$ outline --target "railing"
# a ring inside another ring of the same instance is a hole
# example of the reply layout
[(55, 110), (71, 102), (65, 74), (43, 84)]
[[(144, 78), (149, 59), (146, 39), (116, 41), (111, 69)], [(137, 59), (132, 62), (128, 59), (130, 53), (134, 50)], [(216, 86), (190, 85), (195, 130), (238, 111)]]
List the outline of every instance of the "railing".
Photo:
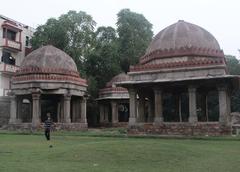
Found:
[(5, 64), (6, 63), (0, 63), (0, 72), (8, 72), (12, 73), (17, 72), (15, 71), (19, 69), (19, 67), (18, 66)]
[(19, 42), (14, 41), (4, 38), (2, 40), (2, 45), (1, 46), (13, 49), (19, 51), (21, 51), (21, 43)]

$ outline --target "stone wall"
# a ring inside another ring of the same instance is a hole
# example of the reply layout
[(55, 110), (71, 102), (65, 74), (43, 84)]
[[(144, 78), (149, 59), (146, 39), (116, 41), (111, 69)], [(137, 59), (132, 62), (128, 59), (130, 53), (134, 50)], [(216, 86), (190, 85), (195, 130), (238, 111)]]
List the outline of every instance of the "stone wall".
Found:
[(8, 124), (8, 121), (10, 117), (10, 98), (8, 97), (4, 97), (0, 96), (0, 127), (2, 127), (4, 125)]
[(137, 124), (133, 126), (129, 126), (128, 131), (129, 134), (139, 135), (143, 134), (147, 134), (170, 135), (176, 135), (195, 136), (207, 135), (211, 136), (228, 135), (232, 134), (231, 133), (231, 127), (222, 125), (220, 123), (216, 122), (213, 122), (209, 123), (199, 123), (195, 124), (187, 123), (164, 123), (159, 125), (147, 124)]
[(231, 120), (232, 130), (232, 134), (234, 134), (239, 135), (240, 133), (239, 134), (240, 130), (240, 112), (232, 112), (231, 115)]
[[(54, 132), (55, 131), (59, 131), (63, 130), (68, 131), (84, 131), (88, 129), (88, 124), (86, 123), (68, 123), (70, 124), (64, 123), (55, 123), (53, 127)], [(21, 131), (43, 131), (44, 129), (44, 125), (42, 122), (38, 127), (34, 128), (32, 127), (32, 123), (21, 123), (17, 124), (10, 124), (4, 127), (4, 129), (8, 130)]]
[(128, 124), (128, 122), (119, 122), (115, 123), (107, 122), (102, 122), (104, 123), (100, 123), (100, 127), (108, 128), (115, 127), (117, 128), (118, 127), (124, 128), (123, 127), (127, 128)]

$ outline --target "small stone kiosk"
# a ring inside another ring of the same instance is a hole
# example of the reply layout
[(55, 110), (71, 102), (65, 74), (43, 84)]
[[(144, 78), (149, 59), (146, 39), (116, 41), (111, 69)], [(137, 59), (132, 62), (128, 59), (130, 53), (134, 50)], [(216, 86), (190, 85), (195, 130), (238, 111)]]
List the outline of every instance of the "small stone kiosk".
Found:
[(36, 128), (40, 127), (42, 122), (46, 119), (46, 113), (50, 112), (53, 120), (59, 129), (63, 129), (78, 130), (87, 128), (86, 109), (86, 96), (87, 84), (85, 79), (80, 78), (76, 65), (70, 56), (69, 56), (64, 52), (50, 45), (44, 46), (30, 53), (23, 61), (19, 69), (16, 73), (12, 80), (11, 87), (11, 105), (9, 125), (16, 128)]
[(121, 73), (111, 79), (106, 85), (105, 88), (101, 89), (100, 88), (98, 102), (100, 109), (100, 124), (104, 126), (104, 125), (108, 125), (111, 124), (111, 126), (122, 126), (127, 125), (126, 123), (128, 122), (129, 116), (129, 97), (128, 90), (125, 88), (116, 86), (114, 83), (128, 80), (128, 76), (124, 73)]
[[(230, 116), (230, 94), (232, 90), (239, 87), (239, 81), (237, 76), (228, 75), (224, 54), (215, 38), (206, 30), (196, 25), (181, 20), (167, 27), (158, 33), (150, 44), (144, 56), (140, 58), (139, 64), (130, 67), (129, 80), (116, 83), (119, 85), (128, 89), (130, 98), (130, 106), (129, 133), (173, 134), (186, 135), (219, 135), (231, 133)], [(137, 111), (137, 97), (139, 98), (138, 114)]]

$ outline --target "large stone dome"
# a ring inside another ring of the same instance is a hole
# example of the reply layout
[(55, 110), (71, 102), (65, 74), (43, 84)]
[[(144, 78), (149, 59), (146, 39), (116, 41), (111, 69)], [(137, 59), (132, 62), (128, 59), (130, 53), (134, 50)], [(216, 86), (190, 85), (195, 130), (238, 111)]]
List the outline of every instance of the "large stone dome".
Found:
[(158, 33), (154, 38), (147, 49), (145, 54), (140, 60), (140, 64), (144, 64), (157, 58), (175, 57), (188, 56), (220, 57), (224, 57), (223, 51), (221, 50), (219, 45), (217, 41), (211, 33), (201, 27), (194, 24), (189, 23), (182, 20), (179, 20), (178, 22), (171, 25), (167, 27)]
[(158, 33), (153, 40), (149, 46), (146, 53), (150, 53), (153, 51), (160, 49), (164, 50), (165, 49), (178, 49), (182, 47), (190, 47), (205, 48), (217, 50), (220, 50), (220, 47), (217, 41), (211, 33), (201, 27), (194, 24), (189, 23), (182, 20), (179, 20), (178, 22), (171, 25), (167, 27)]
[(44, 46), (34, 51), (24, 58), (20, 67), (22, 69), (31, 67), (32, 68), (49, 68), (54, 69), (52, 68), (64, 69), (77, 72), (77, 68), (75, 63), (71, 57), (61, 50), (53, 46), (49, 45), (45, 46)]
[[(87, 86), (85, 79), (80, 78), (77, 68), (75, 63), (71, 57), (61, 50), (51, 45), (47, 45), (40, 48), (34, 51), (24, 58), (21, 64), (20, 68), (16, 73), (16, 74), (13, 78), (13, 87), (17, 87), (18, 84), (28, 83), (32, 86), (37, 83), (41, 84), (42, 89), (49, 89), (49, 83), (54, 83), (51, 88), (65, 87), (82, 86)], [(30, 83), (35, 83), (31, 85)]]

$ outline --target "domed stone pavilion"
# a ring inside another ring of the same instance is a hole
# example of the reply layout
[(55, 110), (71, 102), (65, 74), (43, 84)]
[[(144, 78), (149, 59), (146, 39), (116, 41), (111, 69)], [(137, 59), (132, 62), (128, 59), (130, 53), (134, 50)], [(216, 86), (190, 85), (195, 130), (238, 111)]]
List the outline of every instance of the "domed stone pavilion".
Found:
[(104, 125), (109, 124), (113, 125), (114, 126), (124, 125), (124, 123), (128, 122), (129, 116), (129, 96), (128, 91), (126, 88), (120, 87), (115, 85), (116, 82), (120, 82), (129, 80), (128, 76), (124, 73), (120, 73), (114, 77), (106, 84), (105, 88), (101, 89), (100, 88), (98, 102), (100, 109), (100, 124)]
[[(139, 64), (130, 67), (130, 71), (128, 72), (129, 80), (115, 83), (128, 89), (130, 98), (130, 107), (129, 130), (131, 132), (167, 134), (194, 135), (204, 134), (209, 135), (229, 134), (231, 130), (230, 121), (230, 94), (232, 90), (239, 87), (239, 81), (237, 76), (228, 75), (224, 54), (214, 36), (204, 29), (196, 25), (181, 20), (167, 27), (158, 33), (152, 41), (146, 51), (145, 55), (140, 58)], [(139, 100), (139, 106), (136, 105)]]
[(11, 107), (9, 124), (13, 126), (38, 128), (45, 119), (46, 121), (46, 113), (50, 112), (53, 120), (57, 125), (57, 127), (67, 129), (78, 129), (87, 128), (86, 109), (86, 100), (87, 84), (85, 79), (80, 78), (76, 65), (70, 56), (69, 56), (64, 52), (50, 45), (44, 46), (30, 53), (23, 61), (19, 69), (16, 73), (12, 80), (11, 87), (12, 87), (11, 98)]

